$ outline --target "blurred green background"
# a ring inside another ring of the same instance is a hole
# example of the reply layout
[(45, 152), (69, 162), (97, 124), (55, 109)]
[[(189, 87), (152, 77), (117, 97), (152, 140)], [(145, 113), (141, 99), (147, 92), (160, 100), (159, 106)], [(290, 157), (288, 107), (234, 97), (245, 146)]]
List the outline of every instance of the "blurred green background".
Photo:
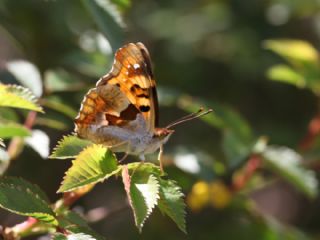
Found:
[[(85, 216), (95, 230), (110, 239), (260, 239), (318, 239), (320, 235), (320, 199), (317, 192), (320, 146), (317, 137), (319, 130), (319, 93), (320, 73), (318, 53), (320, 34), (320, 3), (316, 0), (266, 0), (262, 1), (244, 0), (184, 0), (140, 1), (120, 0), (70, 1), (54, 0), (28, 0), (20, 1), (0, 0), (0, 82), (23, 84), (41, 97), (40, 103), (44, 106), (45, 114), (38, 114), (34, 127), (35, 133), (25, 140), (26, 144), (21, 153), (11, 164), (6, 174), (22, 177), (39, 185), (55, 202), (60, 196), (55, 193), (71, 161), (48, 160), (47, 156), (62, 136), (73, 131), (73, 119), (76, 115), (83, 96), (111, 67), (114, 51), (125, 43), (142, 41), (151, 53), (159, 94), (161, 127), (179, 117), (202, 106), (214, 108), (215, 113), (203, 119), (181, 125), (166, 145), (164, 154), (165, 166), (170, 178), (175, 179), (183, 189), (188, 206), (187, 221), (188, 235), (184, 235), (169, 219), (156, 212), (149, 218), (141, 234), (137, 231), (120, 179), (113, 179), (97, 185), (93, 191), (78, 201), (74, 208)], [(1, 119), (24, 123), (27, 112), (9, 109), (0, 109)], [(25, 219), (0, 210), (0, 224), (10, 226)], [(155, 156), (146, 158), (153, 160)]]

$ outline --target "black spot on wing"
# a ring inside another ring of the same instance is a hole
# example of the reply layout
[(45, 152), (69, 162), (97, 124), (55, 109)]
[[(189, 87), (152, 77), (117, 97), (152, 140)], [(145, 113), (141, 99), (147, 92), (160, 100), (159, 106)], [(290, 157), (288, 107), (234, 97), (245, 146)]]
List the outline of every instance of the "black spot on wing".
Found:
[(139, 84), (135, 84), (131, 86), (130, 89), (131, 92), (135, 92), (140, 89), (144, 91), (147, 91), (147, 88), (143, 88), (138, 85)]
[(142, 98), (150, 99), (148, 98), (150, 97), (146, 94), (142, 93), (143, 94), (138, 94), (137, 97)]
[(150, 106), (145, 105), (141, 105), (139, 108), (141, 112), (146, 112), (150, 111)]

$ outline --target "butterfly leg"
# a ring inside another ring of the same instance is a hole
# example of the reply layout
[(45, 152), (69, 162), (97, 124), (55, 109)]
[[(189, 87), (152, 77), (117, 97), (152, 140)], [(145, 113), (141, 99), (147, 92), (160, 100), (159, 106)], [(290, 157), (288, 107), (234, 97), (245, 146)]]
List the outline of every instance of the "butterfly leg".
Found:
[(160, 162), (160, 167), (161, 173), (164, 173), (162, 161), (161, 162), (163, 151), (163, 145), (161, 145), (159, 151), (158, 158), (159, 164)]
[(118, 159), (118, 163), (122, 163), (128, 156), (130, 154), (126, 152), (123, 157), (119, 160)]

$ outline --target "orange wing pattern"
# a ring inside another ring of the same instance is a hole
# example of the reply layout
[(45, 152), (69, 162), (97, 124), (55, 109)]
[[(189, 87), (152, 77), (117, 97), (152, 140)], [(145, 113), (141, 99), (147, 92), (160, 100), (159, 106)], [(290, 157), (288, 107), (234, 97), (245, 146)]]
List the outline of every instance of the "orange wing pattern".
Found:
[(158, 115), (158, 107), (156, 90), (151, 67), (151, 63), (148, 51), (142, 43), (129, 43), (116, 52), (113, 66), (110, 72), (98, 81), (96, 87), (90, 90), (84, 98), (78, 115), (75, 120), (76, 130), (79, 136), (86, 136), (86, 129), (91, 125), (98, 125), (105, 126), (112, 125), (114, 126), (125, 127), (128, 122), (136, 119), (137, 114), (141, 113), (146, 121), (146, 126), (148, 131), (153, 132), (157, 123)]
[(152, 132), (158, 123), (158, 105), (155, 81), (153, 77), (150, 57), (147, 48), (141, 43), (129, 43), (117, 51), (115, 55), (115, 60), (111, 71), (106, 75), (97, 83), (97, 87), (107, 84), (113, 84), (118, 85), (128, 98), (131, 103), (142, 113), (146, 121), (148, 130)]

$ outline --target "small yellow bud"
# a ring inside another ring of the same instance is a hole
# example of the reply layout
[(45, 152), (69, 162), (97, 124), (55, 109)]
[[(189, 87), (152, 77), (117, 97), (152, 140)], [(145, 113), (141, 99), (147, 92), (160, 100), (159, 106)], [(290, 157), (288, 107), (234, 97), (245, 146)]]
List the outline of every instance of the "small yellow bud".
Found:
[(213, 181), (209, 186), (210, 203), (216, 208), (219, 209), (225, 208), (230, 202), (232, 198), (232, 194), (231, 192), (223, 182), (219, 181)]
[(202, 181), (199, 181), (193, 185), (191, 192), (188, 196), (187, 199), (187, 203), (190, 208), (194, 211), (199, 211), (209, 203), (209, 186), (206, 182)]

